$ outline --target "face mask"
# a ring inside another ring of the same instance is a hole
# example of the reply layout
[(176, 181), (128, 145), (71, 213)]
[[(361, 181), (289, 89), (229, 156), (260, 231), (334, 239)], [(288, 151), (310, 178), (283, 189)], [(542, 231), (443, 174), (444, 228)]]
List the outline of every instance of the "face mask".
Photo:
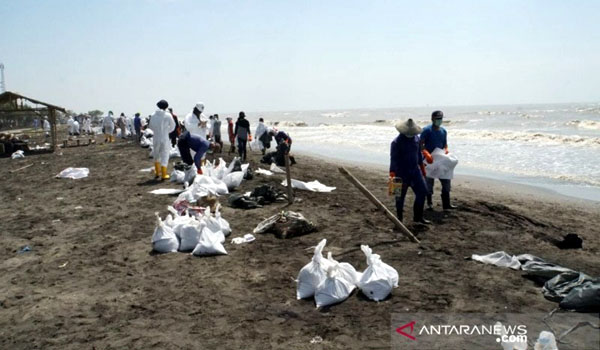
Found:
[(433, 121), (433, 124), (438, 127), (440, 127), (442, 124), (442, 119), (437, 119)]

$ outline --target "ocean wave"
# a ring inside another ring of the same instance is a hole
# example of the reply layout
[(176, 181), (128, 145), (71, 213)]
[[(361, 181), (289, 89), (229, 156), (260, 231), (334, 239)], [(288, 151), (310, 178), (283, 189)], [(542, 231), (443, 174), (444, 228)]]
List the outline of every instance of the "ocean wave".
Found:
[(600, 147), (600, 138), (575, 135), (563, 135), (546, 133), (513, 131), (494, 131), (484, 130), (480, 131), (476, 130), (457, 129), (455, 130), (449, 130), (449, 136), (467, 139), (489, 139), (505, 141), (510, 141), (528, 143), (532, 143), (548, 145), (570, 145), (586, 147)]
[[(452, 139), (505, 141), (528, 144), (532, 144), (544, 146), (549, 145), (564, 145), (580, 147), (589, 147), (600, 148), (600, 137), (572, 135), (563, 135), (547, 133), (533, 132), (500, 130), (496, 131), (488, 130), (456, 129), (448, 129), (448, 137)], [(332, 138), (341, 138), (356, 137), (356, 135), (369, 135), (370, 138), (375, 137), (393, 137), (397, 134), (394, 128), (387, 125), (378, 123), (376, 124), (337, 124), (315, 127), (305, 127), (299, 128), (297, 132), (301, 130), (303, 134), (309, 137)], [(416, 122), (422, 126), (429, 124), (421, 121)], [(394, 125), (397, 121), (389, 121), (390, 125)]]
[(565, 125), (569, 126), (578, 127), (576, 128), (595, 130), (600, 130), (600, 121), (588, 120), (573, 120), (566, 123), (565, 124)]
[(306, 122), (302, 121), (278, 121), (274, 122), (271, 122), (270, 125), (278, 127), (307, 127), (308, 125)]
[(329, 113), (321, 113), (320, 115), (321, 117), (332, 118), (341, 118), (345, 117), (348, 113), (349, 112), (331, 112)]

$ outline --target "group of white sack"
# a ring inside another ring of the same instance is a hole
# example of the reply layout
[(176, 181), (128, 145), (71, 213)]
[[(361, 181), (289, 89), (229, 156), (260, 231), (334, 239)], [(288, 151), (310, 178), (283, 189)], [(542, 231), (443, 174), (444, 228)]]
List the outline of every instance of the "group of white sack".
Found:
[(170, 213), (163, 222), (158, 213), (155, 213), (157, 221), (155, 230), (152, 239), (153, 250), (160, 253), (178, 252), (191, 252), (195, 256), (228, 254), (223, 245), (226, 237), (232, 232), (229, 224), (226, 220), (222, 218), (218, 208), (213, 216), (210, 211), (210, 207), (206, 207), (203, 214), (196, 216), (179, 215), (175, 208), (168, 206)]
[[(202, 180), (200, 182), (214, 189), (213, 194), (227, 194), (229, 190), (232, 190), (240, 185), (248, 169), (249, 164), (241, 164), (241, 171), (233, 171), (236, 162), (239, 161), (239, 157), (235, 157), (228, 167), (226, 161), (222, 158), (218, 158), (218, 166), (216, 160), (213, 162), (207, 160), (202, 167), (203, 175), (199, 176)], [(174, 169), (171, 174), (171, 181), (178, 183), (196, 183), (197, 171), (195, 164), (193, 164), (188, 170), (184, 171)]]
[(314, 296), (317, 308), (341, 302), (348, 298), (356, 286), (359, 288), (365, 296), (375, 301), (384, 300), (391, 292), (393, 288), (398, 287), (398, 272), (392, 267), (384, 263), (378, 254), (373, 254), (371, 248), (367, 245), (360, 245), (367, 259), (368, 268), (363, 272), (358, 272), (351, 264), (334, 260), (330, 251), (325, 259), (322, 252), (326, 244), (325, 238), (316, 247), (312, 260), (300, 270), (297, 280), (297, 299), (302, 299)]

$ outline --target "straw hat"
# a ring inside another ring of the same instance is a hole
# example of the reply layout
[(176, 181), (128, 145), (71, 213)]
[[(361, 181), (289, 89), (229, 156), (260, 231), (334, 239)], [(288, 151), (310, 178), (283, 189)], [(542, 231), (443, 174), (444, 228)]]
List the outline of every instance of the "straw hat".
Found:
[(398, 122), (395, 126), (398, 132), (408, 137), (412, 137), (421, 133), (422, 128), (415, 123), (412, 119), (408, 119), (407, 121), (403, 122)]

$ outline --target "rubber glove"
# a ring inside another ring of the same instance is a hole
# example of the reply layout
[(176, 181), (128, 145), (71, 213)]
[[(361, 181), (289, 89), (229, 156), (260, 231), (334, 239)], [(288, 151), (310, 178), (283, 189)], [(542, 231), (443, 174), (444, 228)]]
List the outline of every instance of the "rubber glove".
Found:
[(447, 146), (443, 149), (445, 150), (445, 154), (448, 154), (449, 153), (448, 148), (448, 146)]
[(419, 166), (424, 177), (426, 176), (425, 164), (424, 166), (424, 164), (420, 164)]
[(389, 173), (388, 188), (388, 195), (390, 196), (394, 195), (394, 186), (395, 172), (391, 172)]
[(424, 149), (423, 151), (422, 149), (422, 153), (426, 160), (429, 164), (433, 163), (433, 159), (431, 155), (428, 151)]

